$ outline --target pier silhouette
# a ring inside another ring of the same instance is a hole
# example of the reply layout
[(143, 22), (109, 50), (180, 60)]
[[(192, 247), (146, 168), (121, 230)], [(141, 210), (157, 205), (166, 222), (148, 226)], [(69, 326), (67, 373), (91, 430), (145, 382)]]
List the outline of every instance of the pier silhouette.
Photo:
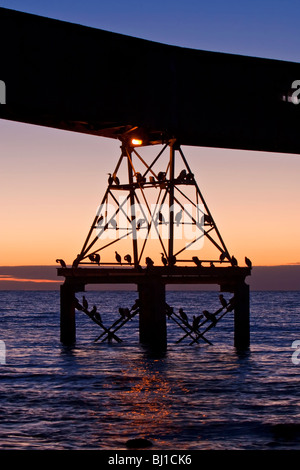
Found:
[[(6, 46), (1, 58), (6, 94), (5, 104), (0, 105), (0, 118), (116, 139), (120, 142), (121, 154), (108, 175), (107, 187), (83, 245), (70, 266), (59, 253), (57, 274), (65, 279), (61, 289), (61, 341), (67, 345), (76, 341), (76, 310), (83, 311), (103, 330), (101, 339), (121, 341), (116, 333), (132, 316), (139, 315), (140, 341), (154, 347), (167, 347), (166, 317), (176, 322), (193, 343), (210, 341), (205, 336), (221, 319), (225, 312), (234, 312), (234, 343), (237, 349), (246, 349), (250, 346), (249, 287), (244, 280), (251, 274), (252, 261), (245, 255), (245, 267), (229, 251), (183, 151), (183, 146), (212, 147), (268, 151), (300, 154), (297, 120), (299, 109), (288, 99), (293, 81), (300, 75), (300, 65), (295, 63), (195, 50), (166, 45), (96, 29), (0, 8), (0, 38)], [(192, 324), (166, 306), (165, 286), (174, 284), (189, 285), (217, 285), (221, 291), (233, 294), (234, 303), (229, 306), (222, 303), (219, 313), (202, 310), (203, 319), (195, 317)], [(87, 285), (120, 284), (137, 285), (139, 308), (122, 314), (115, 326), (107, 328), (96, 306), (91, 310), (77, 299), (76, 294), (84, 292)], [(183, 246), (177, 247), (176, 230), (188, 228), (195, 230), (195, 237)], [(204, 257), (197, 243), (203, 239), (216, 251), (214, 256)], [(126, 237), (131, 236), (131, 250), (122, 253), (119, 243)], [(150, 160), (142, 154), (141, 148), (161, 149)], [(152, 230), (156, 235), (159, 247), (148, 252)], [(133, 58), (138, 58), (139, 80), (133, 80)], [(150, 211), (151, 191), (156, 193), (156, 210)], [(122, 192), (130, 206), (129, 213), (118, 197)], [(222, 99), (214, 90), (219, 88), (220, 73), (222, 77)], [(127, 225), (126, 230), (117, 218), (124, 215)], [(115, 248), (113, 260), (106, 254), (111, 248)], [(186, 208), (188, 202), (196, 211), (196, 215)], [(113, 205), (113, 213), (109, 215), (107, 204)], [(94, 59), (105, 51), (103, 61)], [(108, 242), (107, 234), (115, 234)], [(209, 324), (203, 329), (199, 329), (205, 322)], [(142, 243), (137, 234), (144, 235)], [(195, 246), (195, 253), (187, 252)], [(160, 255), (161, 265), (156, 263)]]

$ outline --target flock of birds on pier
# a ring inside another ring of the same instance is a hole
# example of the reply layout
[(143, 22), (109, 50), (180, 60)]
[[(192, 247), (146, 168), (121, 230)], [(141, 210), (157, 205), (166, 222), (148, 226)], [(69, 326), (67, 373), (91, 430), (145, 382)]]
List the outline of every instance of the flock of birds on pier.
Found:
[[(234, 297), (227, 301), (221, 293), (218, 297), (222, 307), (217, 309), (215, 313), (212, 313), (207, 310), (203, 310), (202, 314), (194, 315), (191, 322), (182, 307), (180, 308), (178, 314), (165, 302), (165, 313), (167, 317), (175, 322), (185, 333), (177, 342), (179, 342), (188, 337), (193, 340), (190, 344), (198, 343), (199, 338), (210, 344), (211, 343), (204, 335), (208, 330), (216, 325), (226, 313), (233, 310), (235, 304)], [(142, 306), (139, 298), (137, 298), (131, 308), (125, 307), (119, 307), (119, 318), (108, 328), (104, 326), (101, 316), (95, 304), (90, 310), (89, 305), (85, 296), (83, 295), (81, 304), (75, 296), (75, 308), (83, 312), (99, 326), (102, 328), (103, 332), (95, 341), (102, 339), (102, 342), (115, 340), (120, 343), (122, 340), (115, 333), (136, 315), (140, 312)], [(200, 328), (208, 322), (205, 328), (201, 333)]]
[[(161, 253), (161, 261), (164, 266), (174, 266), (176, 263), (176, 257), (174, 256), (170, 259), (167, 258), (164, 253)], [(91, 263), (96, 264), (100, 267), (100, 256), (97, 252), (88, 256)], [(199, 267), (203, 267), (202, 262), (197, 256), (193, 256), (192, 261)], [(148, 268), (154, 266), (154, 261), (150, 257), (146, 257), (145, 262)], [(115, 250), (115, 259), (118, 264), (121, 265), (123, 264), (121, 255)], [(232, 267), (237, 267), (238, 263), (237, 259), (233, 256), (229, 258)], [(132, 258), (130, 254), (124, 256), (125, 263), (132, 265)], [(245, 257), (245, 263), (248, 268), (252, 269), (252, 264), (251, 260), (247, 257)], [(60, 264), (64, 268), (68, 267), (63, 259), (56, 259), (56, 262)], [(222, 252), (219, 259), (219, 262), (222, 263), (226, 257), (226, 253)], [(215, 267), (214, 261), (210, 261), (210, 267)], [(77, 267), (78, 263), (77, 264), (78, 256), (76, 260), (76, 266), (73, 262), (73, 267)]]
[[(194, 182), (194, 177), (193, 173), (187, 171), (183, 168), (175, 179), (176, 183), (186, 183), (186, 184)], [(149, 177), (149, 183), (164, 183), (167, 179), (167, 173), (163, 171), (159, 171), (156, 177), (152, 176)], [(116, 173), (108, 173), (108, 185), (110, 186), (114, 185), (118, 186), (120, 185), (120, 181)], [(146, 183), (146, 177), (139, 172), (135, 172), (134, 177), (136, 178), (136, 182), (141, 185)]]

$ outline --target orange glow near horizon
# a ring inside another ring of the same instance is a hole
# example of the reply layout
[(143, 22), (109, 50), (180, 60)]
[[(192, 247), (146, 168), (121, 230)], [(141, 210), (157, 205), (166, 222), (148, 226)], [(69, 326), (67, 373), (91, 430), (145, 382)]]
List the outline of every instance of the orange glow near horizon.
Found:
[[(0, 120), (1, 157), (0, 194), (2, 203), (0, 209), (1, 230), (0, 266), (55, 265), (55, 260), (60, 257), (70, 265), (80, 251), (107, 186), (107, 173), (113, 172), (120, 155), (119, 142), (97, 137)], [(184, 147), (184, 153), (230, 253), (238, 259), (240, 265), (244, 265), (244, 256), (250, 257), (254, 265), (267, 266), (298, 263), (300, 259), (300, 223), (298, 215), (300, 204), (300, 191), (298, 179), (300, 172), (300, 156), (292, 155), (206, 148)], [(146, 161), (152, 161), (153, 150), (145, 146), (143, 156)], [(160, 264), (160, 249), (155, 247), (151, 256), (156, 264)], [(112, 244), (109, 255), (113, 261), (116, 246)], [(128, 240), (121, 255), (125, 255), (130, 246)]]

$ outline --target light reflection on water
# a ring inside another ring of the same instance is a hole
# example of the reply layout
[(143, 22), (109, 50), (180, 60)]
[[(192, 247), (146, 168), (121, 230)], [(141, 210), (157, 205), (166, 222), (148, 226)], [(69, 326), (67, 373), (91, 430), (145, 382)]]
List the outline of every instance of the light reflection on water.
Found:
[[(251, 351), (239, 356), (233, 347), (233, 318), (229, 315), (209, 334), (214, 346), (205, 344), (189, 346), (187, 342), (175, 343), (181, 333), (173, 323), (168, 324), (169, 347), (164, 355), (154, 355), (138, 343), (137, 318), (119, 332), (123, 340), (121, 344), (93, 343), (99, 331), (82, 313), (77, 317), (77, 344), (73, 347), (64, 347), (59, 342), (59, 294), (55, 292), (0, 292), (0, 313), (1, 339), (5, 341), (7, 349), (7, 364), (0, 369), (0, 449), (124, 449), (127, 440), (136, 436), (151, 439), (155, 449), (298, 449), (300, 444), (299, 368), (291, 363), (291, 342), (299, 338), (300, 293), (251, 293)], [(102, 316), (108, 324), (115, 320), (119, 306), (133, 305), (136, 294), (120, 292), (116, 294), (87, 292), (90, 301), (99, 305)], [(168, 293), (168, 303), (178, 309), (182, 305), (190, 316), (203, 304), (209, 309), (215, 307), (218, 294), (213, 292)]]

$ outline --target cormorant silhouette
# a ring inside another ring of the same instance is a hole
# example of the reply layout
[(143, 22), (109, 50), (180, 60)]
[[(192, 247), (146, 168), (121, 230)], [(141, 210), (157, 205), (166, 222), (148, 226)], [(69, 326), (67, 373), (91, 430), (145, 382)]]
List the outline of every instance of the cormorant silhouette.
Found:
[(146, 178), (145, 177), (141, 175), (142, 174), (138, 172), (134, 175), (136, 176), (137, 183), (142, 184), (144, 184), (146, 182)]
[(147, 258), (145, 260), (147, 267), (152, 267), (154, 264), (153, 260), (149, 257), (145, 257)]
[(100, 314), (97, 310), (97, 308), (94, 304), (92, 311), (91, 309), (90, 315), (94, 317), (98, 322), (102, 323), (101, 315)]
[(145, 219), (138, 219), (136, 226), (136, 228), (138, 231), (145, 222)]
[(182, 210), (180, 210), (176, 215), (175, 217), (175, 221), (177, 225), (178, 227), (182, 218)]
[(64, 260), (62, 259), (56, 259), (56, 262), (59, 263), (60, 263), (61, 267), (65, 268), (66, 266), (66, 264)]
[(238, 264), (237, 260), (233, 255), (231, 258), (231, 262), (232, 266), (236, 266), (234, 267), (238, 266)]
[(115, 173), (113, 175), (113, 180), (116, 185), (119, 185), (120, 183), (119, 179)]
[(193, 330), (197, 330), (199, 326), (200, 321), (203, 317), (203, 315), (201, 315), (195, 316), (194, 314), (193, 319), (192, 326)]
[(93, 316), (94, 316), (97, 311), (97, 306), (96, 308), (95, 304), (90, 312), (90, 315)]
[(210, 225), (214, 224), (213, 223), (212, 219), (210, 215), (204, 214), (204, 224)]
[(220, 262), (223, 262), (226, 257), (226, 253), (224, 252), (221, 253), (219, 258)]
[(115, 253), (115, 258), (117, 262), (121, 264), (121, 257), (117, 252), (116, 250)]
[(119, 312), (122, 318), (125, 318), (126, 316), (125, 309), (120, 307), (119, 310)]
[(108, 184), (111, 185), (112, 185), (114, 180), (112, 174), (110, 173), (108, 173), (109, 177), (108, 180)]
[(103, 220), (103, 215), (100, 215), (97, 221), (97, 224), (100, 225), (102, 224)]
[(252, 268), (252, 263), (250, 259), (246, 257), (245, 256), (245, 261), (246, 265), (250, 268)]
[(158, 218), (159, 222), (161, 223), (165, 223), (165, 220), (163, 214), (160, 212), (159, 211)]
[(164, 253), (161, 253), (162, 257), (161, 255), (161, 260), (165, 267), (166, 265), (167, 267), (168, 262), (164, 255)]
[(228, 305), (226, 300), (223, 295), (224, 294), (220, 294), (219, 297), (219, 301), (220, 299), (221, 304), (224, 308), (228, 306), (226, 305)]
[(159, 172), (157, 176), (158, 181), (161, 181), (165, 180), (166, 174), (165, 172)]
[(168, 316), (169, 317), (174, 313), (173, 309), (174, 308), (170, 306), (166, 303), (165, 302), (166, 313)]
[(215, 325), (216, 323), (216, 319), (215, 315), (211, 313), (206, 310), (204, 310), (203, 313), (206, 319), (210, 321)]
[(87, 310), (88, 308), (88, 302), (85, 296), (83, 296), (83, 300), (82, 304), (84, 309)]
[(179, 311), (180, 316), (182, 320), (186, 323), (188, 323), (188, 318), (186, 314), (183, 310), (184, 309), (180, 308)]
[(179, 174), (177, 178), (178, 183), (179, 182), (183, 182), (186, 177), (187, 174), (185, 169), (183, 169)]
[(126, 254), (124, 258), (125, 260), (126, 261), (130, 264), (131, 264), (131, 258), (130, 254), (127, 254), (127, 256)]
[(199, 267), (202, 267), (202, 263), (197, 256), (193, 256), (195, 257), (192, 257), (193, 262)]
[(100, 255), (97, 253), (89, 255), (89, 257), (90, 261), (91, 261), (99, 265), (100, 265)]
[(186, 178), (184, 178), (188, 181), (186, 182), (192, 182), (194, 178), (194, 174), (190, 172), (186, 175)]

